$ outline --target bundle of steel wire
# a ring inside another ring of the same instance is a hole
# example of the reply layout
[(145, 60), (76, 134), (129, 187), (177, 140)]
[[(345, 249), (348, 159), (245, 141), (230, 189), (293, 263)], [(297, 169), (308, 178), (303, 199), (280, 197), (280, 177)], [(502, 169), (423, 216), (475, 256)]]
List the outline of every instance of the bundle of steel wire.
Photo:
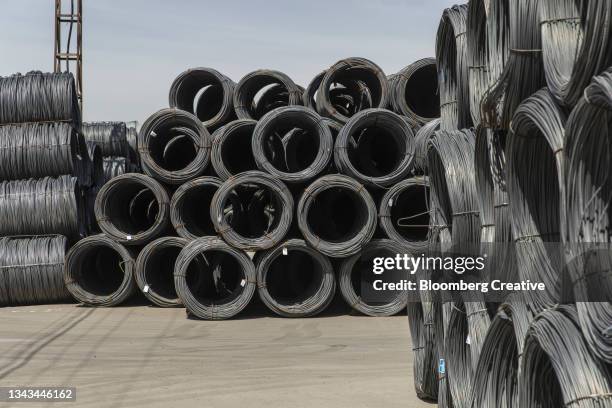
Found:
[[(566, 241), (568, 245), (569, 255), (566, 262), (576, 268), (570, 268), (573, 291), (582, 333), (594, 356), (612, 365), (612, 338), (608, 332), (612, 321), (611, 284), (608, 266), (610, 262), (609, 245), (612, 240), (609, 205), (612, 194), (612, 184), (610, 180), (610, 164), (612, 160), (612, 126), (609, 120), (609, 115), (612, 108), (612, 69), (600, 76), (594, 78), (592, 84), (585, 90), (585, 94), (569, 117), (565, 131), (566, 136), (565, 145), (567, 159), (566, 198), (566, 224), (567, 234)], [(586, 262), (591, 255), (594, 261)]]
[(190, 240), (182, 238), (169, 236), (159, 238), (146, 245), (140, 252), (136, 261), (135, 270), (135, 278), (137, 286), (147, 299), (159, 307), (169, 307), (180, 306), (181, 302), (175, 289), (174, 276), (174, 271), (175, 263), (182, 249), (186, 247)]
[(88, 141), (86, 143), (88, 156), (89, 156), (90, 169), (92, 182), (90, 187), (86, 190), (84, 199), (86, 212), (85, 217), (89, 232), (100, 232), (95, 217), (95, 201), (98, 193), (103, 184), (106, 182), (104, 171), (103, 160), (101, 153), (101, 149), (98, 144)]
[(14, 306), (51, 303), (70, 300), (70, 296), (65, 287), (63, 279), (63, 271), (64, 259), (68, 246), (67, 238), (60, 235), (51, 235), (47, 236), (28, 236), (5, 237), (0, 238), (0, 306)]
[(440, 118), (431, 121), (421, 127), (417, 132), (414, 139), (415, 149), (415, 153), (413, 171), (415, 173), (428, 174), (427, 157), (428, 141), (440, 128)]
[(364, 186), (352, 178), (342, 175), (327, 175), (316, 180), (304, 190), (297, 207), (297, 219), (299, 228), (306, 241), (316, 249), (326, 255), (335, 258), (343, 258), (357, 254), (373, 237), (377, 224), (377, 208), (371, 196)]
[[(236, 86), (234, 90), (233, 101), (236, 114), (239, 119), (251, 119), (258, 120), (269, 111), (280, 106), (300, 105), (302, 101), (302, 90), (285, 74), (277, 71), (262, 69), (247, 74)], [(276, 97), (266, 103), (260, 103), (261, 93), (273, 87), (280, 92), (274, 92)]]
[(481, 121), (481, 102), (485, 93), (489, 87), (489, 63), (488, 58), (489, 54), (488, 49), (487, 9), (489, 8), (490, 0), (469, 0), (466, 21), (468, 78), (470, 103), (470, 109), (472, 121), (475, 126), (479, 125)]
[(132, 172), (132, 166), (128, 158), (123, 157), (119, 157), (107, 156), (108, 157), (103, 157), (102, 162), (104, 183), (103, 184), (116, 177), (120, 175)]
[(69, 73), (45, 73), (33, 71), (24, 75), (18, 74), (6, 77), (0, 77), (0, 124), (4, 125), (9, 124), (33, 122), (67, 122), (77, 129), (81, 126), (81, 114), (78, 102), (74, 77)]
[(418, 124), (422, 125), (440, 116), (440, 98), (437, 73), (436, 60), (433, 58), (424, 58), (409, 65), (393, 75), (389, 82), (390, 102), (390, 106), (393, 111), (398, 114), (409, 118)]
[(410, 172), (414, 163), (415, 151), (414, 133), (408, 123), (398, 115), (385, 109), (367, 109), (355, 114), (342, 128), (336, 140), (334, 159), (337, 169), (342, 173), (350, 176), (365, 184), (374, 187), (388, 187), (404, 179)]
[(232, 80), (216, 70), (209, 68), (192, 68), (178, 75), (170, 87), (169, 98), (169, 104), (171, 108), (176, 108), (193, 114), (209, 129), (215, 129), (231, 121), (235, 116), (233, 98), (235, 84)]
[(290, 106), (275, 109), (264, 115), (254, 128), (252, 139), (252, 152), (258, 168), (287, 183), (303, 183), (311, 180), (324, 171), (328, 166), (333, 154), (333, 138), (330, 128), (320, 115), (311, 109), (300, 106)]
[(219, 320), (231, 318), (242, 311), (249, 303), (256, 289), (256, 274), (254, 265), (247, 254), (228, 245), (220, 239), (215, 237), (207, 237), (194, 240), (184, 247), (176, 261), (174, 273), (175, 286), (179, 297), (189, 313), (198, 318), (208, 320)]
[(101, 230), (110, 237), (121, 243), (131, 245), (142, 245), (152, 240), (165, 231), (169, 220), (169, 199), (166, 189), (151, 177), (145, 175), (133, 173), (128, 173), (113, 178), (100, 189), (95, 204), (95, 215)]
[(313, 78), (306, 88), (303, 94), (302, 99), (303, 106), (311, 109), (317, 111), (316, 97), (321, 83), (327, 71), (322, 71)]
[(129, 153), (129, 145), (127, 139), (127, 128), (125, 122), (84, 122), (81, 129), (84, 136), (87, 141), (94, 142), (100, 146), (103, 156), (113, 156), (128, 157)]
[(336, 284), (334, 270), (330, 260), (300, 239), (291, 239), (280, 244), (276, 247), (260, 254), (256, 258), (256, 266), (258, 293), (264, 304), (273, 312), (284, 317), (308, 317), (316, 315), (324, 311), (333, 299), (336, 291)]
[[(258, 171), (248, 171), (229, 178), (219, 187), (213, 197), (210, 207), (210, 215), (216, 232), (233, 247), (244, 250), (262, 250), (272, 248), (282, 241), (289, 230), (293, 219), (294, 203), (292, 194), (282, 182), (269, 174)], [(227, 217), (228, 210), (234, 215), (242, 212), (244, 218), (237, 223), (234, 217)]]
[(176, 109), (171, 108), (161, 110), (150, 116), (143, 125), (140, 131), (138, 141), (142, 170), (147, 174), (165, 183), (175, 185), (184, 183), (203, 174), (209, 162), (211, 145), (211, 136), (200, 120), (190, 113)]
[(131, 251), (107, 236), (102, 234), (88, 237), (77, 242), (70, 250), (66, 256), (64, 274), (64, 281), (68, 290), (76, 300), (87, 305), (108, 307), (118, 305), (122, 303), (135, 293), (136, 289), (134, 278), (135, 256)]
[(40, 179), (34, 179), (0, 182), (0, 235), (27, 235), (60, 234), (72, 239), (85, 235), (84, 205), (81, 187), (76, 178), (69, 176), (61, 176), (57, 178), (47, 177)]
[(252, 147), (253, 133), (258, 122), (248, 119), (237, 119), (218, 129), (213, 133), (212, 138), (211, 163), (216, 173), (221, 180), (226, 180), (232, 176), (246, 171), (257, 170), (257, 166)]
[[(170, 218), (173, 226), (178, 235), (184, 238), (191, 240), (201, 237), (215, 235), (214, 225), (210, 216), (210, 211), (207, 211), (211, 206), (214, 195), (223, 182), (219, 179), (214, 177), (202, 177), (186, 183), (179, 187), (173, 194), (170, 204)], [(232, 217), (232, 214), (225, 214), (224, 217)], [(231, 226), (231, 220), (229, 222)]]
[(466, 34), (467, 4), (445, 9), (438, 28), (436, 43), (436, 55), (440, 93), (440, 105), (441, 129), (449, 131), (466, 128), (471, 126), (469, 91), (467, 43)]
[(411, 338), (412, 342), (413, 370), (414, 384), (417, 395), (420, 399), (433, 400), (438, 400), (438, 382), (437, 373), (439, 360), (437, 346), (435, 340), (435, 332), (433, 327), (432, 302), (423, 301), (419, 302), (408, 299), (407, 308), (407, 312)]
[(140, 159), (138, 151), (138, 137), (137, 122), (129, 122), (126, 124), (127, 128), (126, 137), (129, 149), (128, 157), (131, 163), (137, 167), (140, 167)]
[[(321, 114), (341, 123), (346, 123), (354, 114), (365, 109), (376, 108), (387, 108), (389, 98), (389, 87), (386, 75), (378, 65), (371, 61), (364, 58), (348, 58), (338, 62), (328, 69), (320, 83), (316, 97), (317, 110)], [(337, 98), (337, 94), (344, 95), (340, 99), (345, 102), (340, 104)]]

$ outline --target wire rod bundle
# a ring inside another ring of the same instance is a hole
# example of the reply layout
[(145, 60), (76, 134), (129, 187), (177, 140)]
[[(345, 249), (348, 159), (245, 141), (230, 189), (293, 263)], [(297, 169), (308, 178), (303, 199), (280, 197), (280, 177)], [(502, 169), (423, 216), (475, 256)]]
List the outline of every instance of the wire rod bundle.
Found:
[(57, 178), (46, 177), (41, 179), (33, 179), (14, 181), (5, 181), (0, 183), (0, 235), (26, 235), (59, 234), (74, 238), (85, 235), (85, 222), (81, 188), (76, 178), (69, 176), (61, 176)]
[(210, 208), (214, 195), (223, 182), (219, 179), (214, 177), (201, 177), (181, 185), (173, 194), (170, 204), (170, 218), (173, 226), (179, 236), (191, 240), (201, 237), (215, 235), (214, 225), (210, 216), (210, 212), (206, 210)]
[[(213, 197), (210, 209), (210, 215), (216, 232), (233, 247), (244, 250), (264, 250), (276, 246), (285, 236), (289, 230), (293, 218), (294, 202), (291, 193), (285, 185), (275, 177), (259, 171), (247, 171), (230, 178), (220, 186)], [(232, 222), (232, 218), (227, 217), (228, 206), (235, 215), (239, 211), (247, 216), (246, 222), (238, 223)]]
[(440, 119), (438, 118), (425, 124), (416, 132), (414, 145), (415, 143), (414, 172), (419, 173), (427, 174), (428, 171), (427, 158), (428, 143), (430, 138), (440, 129)]
[(424, 58), (413, 63), (394, 74), (389, 82), (390, 102), (390, 106), (394, 112), (400, 115), (408, 117), (415, 122), (422, 125), (440, 116), (440, 97), (439, 93), (436, 60), (433, 58)]
[(252, 143), (252, 151), (258, 168), (287, 183), (301, 183), (309, 181), (324, 171), (328, 166), (333, 154), (333, 139), (330, 127), (323, 120), (321, 116), (311, 109), (300, 106), (290, 106), (278, 108), (269, 112), (258, 122), (253, 132)]
[(474, 125), (477, 126), (481, 123), (481, 102), (489, 86), (489, 63), (488, 58), (489, 54), (488, 49), (487, 10), (491, 1), (489, 0), (469, 0), (468, 7), (466, 24), (467, 46), (467, 62), (471, 117)]
[(469, 94), (468, 63), (466, 31), (467, 11), (467, 4), (445, 9), (442, 16), (438, 29), (436, 41), (436, 55), (440, 93), (440, 106), (441, 128), (446, 131), (468, 128), (471, 124)]
[(218, 129), (213, 133), (212, 138), (211, 163), (216, 173), (220, 179), (225, 180), (237, 174), (251, 170), (257, 170), (257, 166), (252, 147), (253, 133), (258, 122), (248, 119), (237, 119)]
[(529, 301), (538, 309), (544, 309), (558, 303), (560, 294), (560, 256), (559, 249), (544, 243), (561, 241), (561, 223), (565, 218), (563, 209), (564, 189), (564, 158), (563, 151), (566, 116), (547, 89), (542, 89), (529, 98), (517, 109), (507, 144), (507, 185), (511, 217), (513, 238), (516, 243), (518, 272), (521, 279), (542, 282), (546, 285), (546, 291), (538, 293), (528, 292)]
[(77, 301), (93, 306), (107, 307), (116, 306), (122, 303), (134, 294), (136, 289), (134, 278), (135, 257), (128, 249), (107, 236), (101, 234), (92, 236), (82, 239), (71, 248), (66, 257), (64, 271), (64, 281), (68, 290)]
[(172, 108), (170, 109), (163, 109), (150, 116), (143, 125), (140, 131), (138, 142), (142, 168), (145, 173), (165, 183), (176, 185), (181, 184), (204, 173), (210, 158), (211, 136), (199, 119), (187, 112)]
[(126, 139), (128, 144), (129, 152), (128, 157), (133, 164), (138, 167), (140, 166), (140, 160), (138, 150), (138, 139), (137, 122), (130, 122), (125, 125), (127, 126)]
[(397, 291), (391, 299), (370, 299), (362, 293), (365, 285), (372, 286), (374, 280), (384, 279), (384, 275), (375, 275), (372, 270), (373, 259), (379, 257), (392, 257), (406, 253), (403, 247), (391, 240), (378, 239), (365, 244), (361, 252), (343, 260), (339, 270), (338, 279), (339, 287), (342, 295), (347, 304), (353, 309), (369, 316), (392, 316), (406, 308), (407, 300), (406, 292)]
[(73, 75), (69, 73), (45, 73), (33, 71), (24, 75), (18, 74), (6, 77), (0, 77), (0, 124), (10, 124), (32, 122), (68, 122), (77, 130), (81, 124), (81, 115), (76, 92), (76, 87)]
[(411, 253), (419, 254), (427, 250), (429, 243), (430, 224), (429, 209), (429, 181), (427, 177), (414, 177), (402, 181), (387, 190), (380, 203), (378, 216), (380, 220), (380, 225), (387, 237), (403, 246)]
[(364, 186), (355, 180), (343, 175), (327, 175), (318, 179), (305, 189), (298, 203), (297, 212), (298, 226), (306, 241), (316, 249), (325, 255), (336, 258), (343, 258), (357, 254), (373, 237), (377, 224), (377, 208), (372, 198)]
[(229, 246), (219, 238), (213, 237), (204, 237), (190, 242), (180, 253), (176, 261), (174, 275), (176, 290), (182, 302), (190, 314), (198, 318), (208, 320), (219, 320), (231, 318), (242, 311), (251, 300), (256, 289), (256, 272), (252, 261), (244, 252)]
[(239, 119), (251, 119), (258, 120), (270, 110), (278, 107), (279, 103), (273, 104), (266, 109), (257, 109), (257, 104), (259, 100), (258, 96), (261, 96), (261, 92), (274, 85), (280, 86), (277, 89), (283, 92), (282, 100), (278, 102), (283, 106), (300, 105), (302, 101), (302, 92), (298, 86), (285, 74), (278, 71), (262, 69), (250, 73), (243, 77), (234, 90), (233, 101), (236, 112)]
[(127, 158), (123, 157), (104, 157), (102, 160), (104, 183), (105, 183), (118, 176), (124, 174), (132, 172), (132, 168), (131, 164)]
[(64, 259), (68, 246), (66, 237), (59, 235), (49, 235), (51, 236), (11, 237), (0, 237), (0, 306), (10, 306), (40, 304), (64, 301), (70, 299), (70, 295), (66, 290), (63, 279), (63, 271)]
[(609, 407), (612, 396), (612, 384), (609, 372), (605, 364), (592, 356), (578, 326), (576, 309), (572, 306), (561, 306), (545, 311), (538, 315), (530, 326), (525, 340), (520, 370), (518, 406), (522, 408), (543, 407)]
[(169, 199), (165, 188), (151, 177), (145, 175), (133, 173), (129, 173), (113, 178), (103, 186), (98, 194), (95, 204), (95, 215), (101, 230), (110, 237), (121, 243), (131, 245), (142, 245), (157, 237), (166, 229), (169, 219)]
[(433, 325), (433, 303), (429, 301), (423, 301), (419, 302), (408, 299), (407, 308), (408, 319), (412, 343), (413, 359), (413, 373), (415, 388), (417, 395), (420, 399), (433, 400), (438, 400), (438, 381), (437, 374), (439, 361), (437, 346), (435, 340), (435, 333)]
[(334, 160), (337, 168), (343, 173), (348, 175), (367, 185), (375, 187), (388, 187), (404, 179), (411, 170), (414, 162), (415, 150), (414, 134), (408, 123), (398, 115), (390, 111), (382, 109), (368, 109), (355, 114), (342, 128), (336, 140)]
[(135, 270), (135, 278), (137, 286), (147, 299), (159, 307), (169, 307), (180, 306), (181, 302), (175, 289), (174, 274), (175, 263), (181, 251), (189, 242), (187, 239), (175, 237), (161, 237), (147, 244), (140, 252), (136, 261)]
[(82, 132), (86, 140), (89, 141), (94, 142), (100, 146), (103, 156), (113, 156), (128, 157), (129, 151), (129, 147), (127, 139), (127, 128), (124, 122), (86, 122), (82, 124)]
[(322, 71), (313, 78), (305, 90), (302, 97), (302, 102), (303, 106), (311, 109), (317, 111), (316, 98), (320, 85), (327, 71)]
[(221, 73), (211, 68), (192, 68), (178, 75), (171, 85), (169, 95), (169, 104), (171, 108), (177, 108), (195, 115), (208, 129), (215, 129), (229, 122), (234, 116), (233, 94), (235, 85), (233, 81)]
[(92, 181), (91, 185), (84, 193), (85, 209), (86, 211), (85, 218), (88, 228), (88, 232), (100, 232), (95, 217), (95, 201), (98, 193), (103, 184), (106, 182), (104, 171), (103, 160), (101, 153), (101, 149), (98, 144), (88, 141), (86, 143)]
[(612, 17), (612, 4), (606, 0), (587, 1), (583, 4), (572, 0), (553, 1), (549, 0), (541, 0), (539, 10), (539, 21), (541, 28), (543, 60), (547, 83), (552, 94), (559, 103), (570, 107), (575, 105), (582, 96), (584, 90), (591, 81), (592, 77), (601, 73), (612, 65), (612, 43), (610, 21)]
[(495, 1), (488, 1), (488, 7), (486, 24), (487, 56), (488, 84), (489, 89), (492, 87), (497, 87), (505, 69), (507, 61), (510, 56), (510, 40), (512, 33), (510, 31), (510, 8), (514, 6), (515, 2), (507, 0), (497, 0)]
[[(364, 58), (356, 58), (352, 57), (339, 61), (327, 70), (320, 84), (316, 98), (317, 109), (319, 113), (341, 123), (346, 123), (351, 116), (362, 110), (372, 108), (387, 108), (389, 99), (389, 89), (387, 77), (380, 67), (373, 62)], [(354, 95), (349, 102), (350, 110), (339, 110), (335, 96), (338, 91), (342, 94)], [(358, 95), (353, 91), (359, 90)]]
[(258, 255), (256, 263), (257, 282), (259, 295), (264, 304), (273, 312), (284, 317), (311, 317), (324, 311), (333, 299), (336, 291), (336, 284), (333, 266), (327, 257), (307, 245), (305, 241), (297, 239), (291, 239), (282, 243), (276, 247)]
[[(260, 96), (256, 96), (253, 102), (253, 118), (261, 118), (269, 112), (278, 108), (288, 106), (289, 94), (286, 87), (278, 83), (267, 86), (259, 92)], [(305, 91), (298, 85), (296, 85), (302, 94)]]

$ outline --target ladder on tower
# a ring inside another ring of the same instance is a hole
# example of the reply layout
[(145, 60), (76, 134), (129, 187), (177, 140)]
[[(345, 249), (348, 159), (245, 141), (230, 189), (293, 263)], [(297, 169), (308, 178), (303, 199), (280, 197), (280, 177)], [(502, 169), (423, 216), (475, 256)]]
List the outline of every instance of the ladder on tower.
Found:
[(82, 0), (55, 0), (55, 36), (54, 59), (54, 72), (71, 72), (75, 75), (77, 97), (82, 110), (83, 96), (82, 55)]

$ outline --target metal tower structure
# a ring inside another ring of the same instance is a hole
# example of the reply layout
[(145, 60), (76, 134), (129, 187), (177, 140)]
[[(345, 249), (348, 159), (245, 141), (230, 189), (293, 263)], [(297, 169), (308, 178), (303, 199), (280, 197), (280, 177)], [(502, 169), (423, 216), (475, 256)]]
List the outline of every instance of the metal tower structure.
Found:
[(82, 109), (83, 97), (82, 52), (82, 25), (83, 21), (82, 14), (82, 0), (55, 0), (55, 36), (54, 59), (54, 72), (72, 72), (75, 76), (78, 99)]

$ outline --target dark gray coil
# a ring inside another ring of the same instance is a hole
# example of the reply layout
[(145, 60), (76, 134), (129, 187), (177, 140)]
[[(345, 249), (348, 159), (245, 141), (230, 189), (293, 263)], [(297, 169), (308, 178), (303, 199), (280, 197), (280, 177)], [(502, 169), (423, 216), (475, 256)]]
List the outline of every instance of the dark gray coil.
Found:
[(104, 157), (102, 160), (104, 183), (120, 175), (132, 172), (132, 166), (128, 159), (124, 157)]
[(406, 308), (407, 297), (405, 292), (400, 291), (391, 299), (382, 299), (378, 300), (365, 298), (362, 293), (362, 286), (371, 285), (374, 279), (380, 279), (382, 275), (374, 275), (372, 271), (373, 259), (377, 257), (394, 257), (398, 254), (402, 255), (406, 252), (404, 248), (396, 242), (385, 239), (378, 239), (365, 244), (360, 252), (342, 261), (338, 275), (338, 282), (341, 293), (347, 304), (353, 309), (369, 316), (392, 316)]
[(214, 225), (211, 218), (209, 209), (211, 205), (214, 195), (223, 182), (219, 179), (214, 177), (201, 177), (181, 185), (173, 194), (170, 204), (170, 218), (173, 226), (178, 235), (184, 238), (191, 240), (201, 237), (215, 235)]
[(574, 106), (583, 95), (583, 91), (591, 81), (592, 77), (601, 73), (612, 65), (612, 37), (610, 33), (610, 21), (612, 17), (612, 3), (607, 0), (597, 0), (582, 2), (571, 0), (541, 0), (539, 10), (539, 21), (541, 29), (543, 61), (548, 86), (552, 94), (560, 104), (570, 107)]
[(181, 184), (204, 173), (209, 162), (211, 145), (211, 136), (200, 120), (190, 113), (176, 109), (163, 109), (150, 116), (143, 125), (139, 133), (138, 142), (142, 169), (147, 174), (165, 183), (176, 185)]
[[(612, 363), (612, 338), (609, 334), (612, 320), (611, 287), (610, 275), (604, 265), (610, 265), (609, 252), (609, 244), (612, 240), (609, 204), (612, 196), (612, 182), (610, 178), (610, 163), (612, 163), (612, 125), (609, 120), (609, 113), (612, 109), (612, 69), (602, 75), (594, 78), (568, 119), (565, 131), (566, 137), (567, 177), (565, 181), (567, 195), (566, 199), (567, 211), (566, 217), (567, 241), (570, 252), (568, 261), (577, 268), (570, 268), (574, 294), (582, 333), (594, 356), (610, 364)], [(596, 250), (600, 263), (589, 268), (587, 262), (572, 262), (574, 258), (580, 260), (584, 252), (585, 260), (588, 255), (589, 244)]]
[(73, 239), (85, 235), (84, 205), (81, 187), (75, 177), (67, 176), (61, 176), (57, 178), (49, 177), (16, 181), (5, 181), (0, 183), (0, 235), (28, 235), (61, 234)]
[(522, 408), (540, 407), (544, 408), (563, 407), (582, 408), (609, 407), (612, 399), (612, 381), (608, 369), (603, 362), (595, 358), (590, 354), (588, 346), (581, 335), (578, 325), (577, 312), (573, 306), (560, 306), (553, 309), (545, 311), (536, 316), (534, 322), (530, 325), (525, 341), (520, 369), (518, 406)]
[(135, 258), (134, 253), (104, 234), (90, 236), (79, 241), (71, 248), (66, 257), (64, 272), (64, 281), (68, 290), (76, 300), (90, 306), (110, 307), (119, 305), (133, 295), (137, 289), (134, 278)]
[(0, 307), (5, 306), (32, 305), (68, 301), (71, 297), (64, 284), (63, 277), (64, 258), (68, 247), (67, 239), (60, 235), (52, 235), (48, 236), (21, 236), (0, 238)]
[(470, 112), (467, 43), (466, 35), (467, 5), (455, 6), (444, 10), (438, 29), (436, 41), (436, 55), (440, 92), (440, 105), (441, 129), (449, 131), (471, 127), (472, 122)]
[(128, 145), (129, 152), (128, 157), (130, 161), (134, 166), (139, 167), (140, 165), (140, 159), (138, 149), (138, 137), (137, 122), (130, 122), (126, 123), (127, 129), (126, 137)]
[(390, 106), (395, 113), (409, 118), (418, 124), (422, 125), (440, 116), (440, 98), (436, 62), (435, 58), (424, 58), (413, 63), (391, 76), (389, 83), (390, 101)]
[[(380, 67), (373, 62), (364, 58), (349, 58), (339, 61), (327, 70), (320, 84), (316, 97), (317, 110), (321, 114), (341, 123), (346, 123), (351, 116), (362, 110), (372, 108), (387, 108), (389, 99), (389, 89), (387, 77)], [(345, 99), (344, 105), (337, 99)], [(342, 110), (342, 104), (346, 109)]]
[(334, 159), (335, 164), (339, 171), (356, 179), (363, 183), (373, 187), (388, 187), (406, 178), (412, 169), (414, 163), (415, 151), (414, 134), (408, 122), (398, 115), (385, 109), (368, 109), (355, 114), (342, 128), (336, 140)]
[(276, 247), (258, 255), (256, 262), (257, 283), (259, 296), (265, 305), (273, 312), (284, 317), (309, 317), (317, 315), (326, 309), (333, 299), (336, 291), (336, 281), (333, 267), (329, 259), (299, 239), (291, 239), (280, 244)]
[(129, 145), (127, 139), (127, 128), (125, 122), (86, 122), (82, 124), (82, 132), (86, 140), (97, 143), (102, 150), (102, 156), (113, 156), (128, 157), (129, 153)]
[(516, 111), (507, 143), (507, 186), (512, 227), (513, 239), (516, 244), (518, 272), (520, 279), (546, 283), (546, 291), (535, 292), (531, 291), (526, 294), (536, 310), (542, 310), (555, 305), (560, 299), (560, 273), (561, 269), (559, 248), (546, 242), (560, 242), (562, 238), (562, 222), (565, 218), (563, 209), (564, 191), (564, 156), (563, 152), (566, 116), (547, 89), (542, 89), (526, 100)]
[(0, 77), (0, 124), (10, 124), (32, 122), (69, 122), (76, 130), (81, 126), (81, 114), (77, 98), (75, 81), (73, 75), (69, 73), (45, 73), (33, 71), (24, 75), (18, 74), (6, 77)]
[(216, 173), (220, 179), (225, 180), (240, 173), (251, 170), (257, 170), (257, 166), (252, 147), (253, 133), (258, 122), (248, 119), (237, 119), (218, 129), (213, 133), (212, 138), (211, 163)]
[(427, 250), (429, 243), (430, 226), (429, 207), (429, 178), (420, 176), (403, 180), (387, 190), (380, 203), (379, 210), (380, 225), (387, 237), (401, 244), (411, 253), (420, 254)]
[(192, 68), (178, 75), (171, 85), (169, 95), (169, 104), (171, 108), (176, 108), (193, 114), (209, 129), (215, 129), (229, 122), (234, 116), (233, 94), (235, 85), (233, 81), (219, 72), (211, 68)]
[[(210, 215), (216, 231), (221, 237), (231, 245), (242, 250), (262, 250), (272, 248), (282, 241), (289, 230), (293, 219), (294, 203), (291, 193), (285, 185), (275, 177), (259, 171), (247, 171), (230, 178), (219, 187), (213, 198), (210, 208)], [(240, 212), (246, 216), (241, 222), (233, 222), (235, 218), (226, 216), (229, 210), (235, 215)]]
[(299, 201), (297, 209), (297, 218), (299, 228), (307, 242), (325, 255), (336, 258), (343, 258), (357, 254), (373, 237), (377, 224), (377, 208), (372, 198), (364, 186), (352, 178), (341, 175), (327, 175), (318, 179), (305, 189)]
[(434, 305), (428, 297), (424, 297), (418, 301), (409, 297), (407, 305), (407, 312), (412, 342), (413, 368), (413, 373), (415, 389), (418, 397), (425, 400), (438, 400), (438, 367), (439, 361), (433, 319)]
[(101, 153), (101, 149), (98, 144), (88, 141), (86, 143), (92, 182), (90, 187), (84, 192), (85, 212), (86, 210), (85, 218), (89, 234), (93, 232), (100, 232), (95, 216), (95, 201), (98, 193), (103, 184), (106, 182), (105, 178), (103, 160)]
[(314, 178), (324, 171), (328, 166), (333, 154), (333, 140), (331, 129), (321, 116), (311, 109), (300, 106), (290, 106), (275, 109), (264, 115), (254, 128), (252, 140), (252, 152), (258, 168), (287, 183), (301, 183), (306, 182)]
[(481, 123), (481, 102), (485, 93), (489, 87), (489, 67), (487, 17), (487, 12), (490, 5), (490, 0), (470, 0), (468, 6), (466, 26), (467, 38), (467, 62), (471, 117), (474, 125), (477, 126)]
[[(269, 111), (280, 106), (300, 105), (302, 101), (302, 92), (298, 86), (285, 74), (277, 71), (262, 69), (250, 73), (243, 77), (234, 90), (233, 101), (236, 112), (239, 119), (251, 119), (258, 120)], [(272, 98), (265, 103), (258, 103), (262, 93), (269, 88), (273, 88)]]
[(256, 273), (253, 263), (246, 253), (231, 247), (217, 237), (204, 237), (190, 242), (180, 253), (176, 261), (174, 275), (176, 290), (182, 302), (190, 314), (200, 319), (211, 320), (219, 320), (228, 319), (238, 314), (248, 305), (256, 290)]
[(180, 306), (181, 302), (175, 289), (174, 274), (175, 264), (180, 252), (190, 241), (186, 239), (177, 237), (161, 237), (147, 244), (140, 252), (136, 261), (135, 270), (135, 278), (137, 286), (147, 299), (159, 307), (171, 307)]
[(429, 140), (440, 128), (440, 118), (431, 121), (422, 126), (416, 133), (415, 138), (415, 146), (414, 171), (416, 173), (428, 174), (427, 156), (428, 144)]
[(317, 111), (316, 99), (317, 93), (319, 89), (321, 83), (327, 71), (322, 71), (313, 78), (305, 90), (303, 94), (302, 100), (303, 106), (311, 109)]
[(103, 186), (98, 194), (95, 204), (95, 212), (98, 223), (102, 231), (110, 237), (121, 243), (129, 245), (142, 245), (152, 240), (165, 231), (169, 221), (169, 199), (166, 189), (159, 183), (149, 176), (133, 173), (128, 173), (113, 178)]

